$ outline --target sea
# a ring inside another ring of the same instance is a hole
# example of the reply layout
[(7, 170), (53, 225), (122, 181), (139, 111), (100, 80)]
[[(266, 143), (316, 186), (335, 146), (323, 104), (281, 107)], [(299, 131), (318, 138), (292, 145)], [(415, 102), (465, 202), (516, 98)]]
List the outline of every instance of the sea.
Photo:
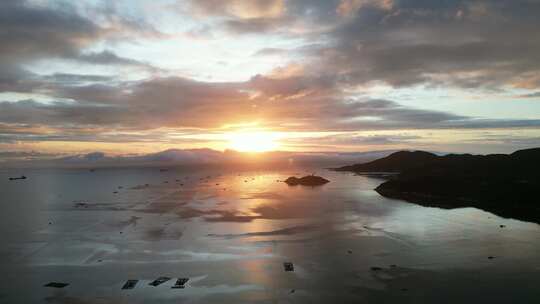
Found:
[[(362, 176), (315, 167), (247, 170), (172, 167), (168, 168), (24, 169), (0, 169), (0, 303), (315, 303), (540, 303), (540, 225), (501, 217), (475, 208), (443, 209), (426, 207), (380, 196), (374, 189), (385, 180), (371, 176)], [(308, 173), (322, 176), (331, 181), (321, 187), (289, 186), (282, 181), (291, 176), (302, 176)], [(122, 289), (127, 280), (137, 280), (133, 289)], [(181, 278), (188, 279), (182, 288), (171, 288)], [(64, 287), (47, 287), (48, 283), (65, 283)], [(156, 286), (149, 284), (161, 277), (164, 282)], [(293, 271), (286, 271), (285, 263), (292, 263)], [(8, 180), (21, 175), (27, 176), (25, 180)]]

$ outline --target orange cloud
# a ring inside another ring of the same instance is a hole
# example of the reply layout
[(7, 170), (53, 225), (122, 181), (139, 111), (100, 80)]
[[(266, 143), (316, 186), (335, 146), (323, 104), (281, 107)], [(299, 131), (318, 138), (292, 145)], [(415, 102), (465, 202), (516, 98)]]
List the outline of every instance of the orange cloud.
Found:
[(341, 0), (341, 1), (336, 10), (337, 13), (342, 16), (345, 17), (353, 15), (354, 13), (364, 6), (374, 6), (383, 9), (388, 10), (392, 9), (394, 4), (392, 0)]
[(203, 14), (214, 15), (221, 15), (225, 12), (228, 15), (242, 19), (265, 18), (276, 18), (282, 16), (285, 11), (285, 5), (284, 0), (199, 0), (192, 3), (197, 11)]

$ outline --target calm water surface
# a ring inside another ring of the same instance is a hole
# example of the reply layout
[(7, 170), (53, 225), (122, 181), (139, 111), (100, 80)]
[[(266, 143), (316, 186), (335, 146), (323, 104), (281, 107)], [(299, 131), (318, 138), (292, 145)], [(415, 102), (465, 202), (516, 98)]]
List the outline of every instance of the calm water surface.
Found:
[[(0, 270), (3, 279), (0, 288), (0, 303), (380, 303), (540, 303), (540, 225), (502, 218), (474, 208), (447, 210), (423, 207), (382, 197), (372, 190), (383, 180), (321, 170), (259, 171), (216, 171), (139, 169), (42, 170), (0, 171)], [(303, 174), (315, 172), (331, 180), (329, 184), (319, 187), (290, 187), (279, 181), (293, 174)], [(160, 275), (174, 278), (156, 288), (147, 284)], [(190, 277), (185, 289), (170, 289), (178, 277)], [(120, 290), (127, 279), (141, 280), (133, 290)], [(70, 283), (61, 290), (42, 286), (50, 281)], [(294, 272), (284, 272), (283, 262), (294, 262)], [(8, 181), (8, 177), (24, 174), (29, 178), (23, 181)]]

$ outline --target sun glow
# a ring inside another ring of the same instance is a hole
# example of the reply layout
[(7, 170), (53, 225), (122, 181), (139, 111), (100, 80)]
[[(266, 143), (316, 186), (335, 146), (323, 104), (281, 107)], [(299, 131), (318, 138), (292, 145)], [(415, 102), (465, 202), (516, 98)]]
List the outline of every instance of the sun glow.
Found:
[(228, 146), (231, 149), (242, 152), (264, 152), (271, 151), (275, 150), (279, 148), (278, 138), (277, 134), (270, 132), (240, 132), (236, 133), (233, 133), (228, 136), (229, 143)]

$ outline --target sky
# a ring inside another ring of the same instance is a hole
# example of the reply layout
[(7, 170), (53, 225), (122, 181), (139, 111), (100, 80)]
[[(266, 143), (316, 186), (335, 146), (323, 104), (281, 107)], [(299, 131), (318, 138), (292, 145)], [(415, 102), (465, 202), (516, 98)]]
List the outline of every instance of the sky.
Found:
[(156, 152), (167, 149), (209, 148), (219, 150), (341, 151), (345, 152), (396, 149), (416, 149), (447, 152), (506, 153), (520, 149), (540, 146), (540, 0), (459, 1), (455, 0), (132, 0), (107, 1), (1, 0), (0, 8), (0, 151), (7, 155), (64, 155), (99, 151), (115, 155), (126, 155)]

